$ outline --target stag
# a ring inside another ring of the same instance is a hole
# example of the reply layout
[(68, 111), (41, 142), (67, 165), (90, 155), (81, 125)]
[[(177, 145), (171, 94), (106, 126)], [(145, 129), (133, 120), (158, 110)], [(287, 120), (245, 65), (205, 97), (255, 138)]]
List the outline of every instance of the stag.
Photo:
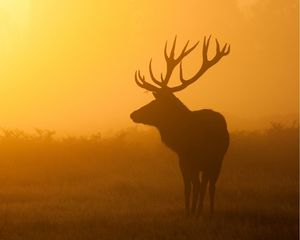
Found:
[[(154, 97), (153, 101), (133, 112), (130, 116), (135, 123), (140, 123), (156, 127), (160, 134), (162, 142), (163, 142), (178, 155), (180, 168), (184, 183), (185, 206), (186, 216), (193, 215), (200, 216), (202, 212), (204, 198), (207, 186), (209, 183), (210, 209), (210, 214), (213, 215), (214, 209), (214, 200), (216, 188), (216, 183), (220, 173), (223, 159), (229, 145), (229, 135), (225, 118), (219, 113), (212, 110), (204, 109), (196, 111), (189, 110), (174, 94), (174, 93), (182, 90), (197, 80), (211, 67), (230, 52), (230, 45), (225, 44), (222, 48), (216, 38), (216, 54), (212, 59), (208, 59), (208, 50), (211, 37), (204, 37), (202, 52), (202, 65), (196, 74), (187, 80), (184, 76), (182, 62), (184, 58), (196, 48), (199, 42), (198, 42), (188, 49), (189, 41), (185, 45), (178, 57), (175, 57), (176, 36), (169, 55), (167, 43), (165, 44), (164, 55), (166, 63), (166, 74), (161, 74), (160, 79), (156, 78), (152, 70), (152, 59), (150, 60), (149, 67), (150, 77), (153, 83), (146, 81), (144, 76), (138, 71), (135, 72), (135, 81), (138, 86), (152, 92)], [(179, 70), (180, 84), (173, 86), (168, 85), (173, 72), (179, 64)], [(201, 172), (201, 183), (199, 178)], [(190, 200), (192, 191), (192, 202)], [(190, 202), (192, 205), (190, 209)]]

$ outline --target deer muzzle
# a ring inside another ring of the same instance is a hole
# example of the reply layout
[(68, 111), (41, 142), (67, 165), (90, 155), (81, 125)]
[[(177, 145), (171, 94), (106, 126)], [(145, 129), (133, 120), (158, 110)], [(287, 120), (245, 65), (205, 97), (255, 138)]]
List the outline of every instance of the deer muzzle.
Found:
[(135, 111), (131, 113), (130, 116), (130, 118), (134, 121), (132, 122), (139, 123), (140, 122), (139, 119), (137, 111)]

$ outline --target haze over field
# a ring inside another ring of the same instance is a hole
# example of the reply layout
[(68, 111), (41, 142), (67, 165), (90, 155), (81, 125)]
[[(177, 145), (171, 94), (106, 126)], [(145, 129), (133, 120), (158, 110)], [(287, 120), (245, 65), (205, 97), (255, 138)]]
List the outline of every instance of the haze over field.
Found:
[[(54, 129), (62, 133), (81, 134), (133, 126), (129, 118), (130, 112), (152, 100), (152, 95), (146, 93), (135, 85), (133, 78), (134, 71), (139, 68), (148, 77), (148, 61), (152, 57), (154, 70), (157, 75), (166, 68), (163, 59), (163, 47), (166, 40), (172, 41), (176, 33), (179, 41), (178, 51), (188, 39), (192, 42), (203, 39), (204, 35), (214, 34), (222, 43), (229, 42), (233, 48), (230, 54), (205, 74), (201, 80), (177, 94), (184, 103), (192, 109), (211, 108), (221, 112), (227, 117), (230, 129), (244, 129), (265, 127), (272, 121), (291, 121), (297, 118), (298, 100), (298, 2), (294, 0), (282, 0), (270, 1), (266, 0), (192, 1), (141, 1), (131, 0), (123, 1), (25, 0), (0, 0), (0, 104), (0, 126), (6, 128), (19, 128), (26, 129), (41, 128)], [(200, 66), (201, 52), (200, 46), (184, 63), (186, 75), (192, 75)], [(215, 49), (213, 40), (210, 47), (211, 55)], [(174, 75), (173, 84), (177, 81)]]
[[(65, 239), (80, 240), (96, 239), (117, 240), (137, 239), (192, 240), (262, 239), (266, 240), (299, 239), (299, 182), (298, 57), (298, 0), (220, 0), (198, 1), (92, 0), (0, 0), (0, 239), (15, 240)], [(183, 60), (184, 79), (192, 79), (181, 84), (178, 69), (169, 77), (173, 67), (180, 62), (171, 49), (171, 43), (177, 34), (177, 57), (188, 39), (191, 45), (200, 40), (200, 45)], [(156, 78), (162, 72), (161, 89), (143, 81), (143, 76), (135, 85), (134, 74), (138, 68), (149, 81), (148, 63), (151, 57)], [(211, 62), (206, 59), (206, 45), (204, 44), (204, 64), (201, 66), (203, 37), (211, 35), (219, 39), (221, 47), (228, 43), (232, 46), (216, 53), (215, 39), (211, 40), (208, 52)], [(165, 40), (169, 41), (168, 69), (166, 73), (163, 51)], [(210, 108), (223, 114), (228, 124), (229, 133), (222, 115), (209, 111), (190, 112), (178, 99), (192, 110)], [(138, 111), (134, 111), (154, 99), (145, 89), (155, 92), (156, 100)], [(200, 80), (193, 82), (199, 75), (193, 77), (200, 67), (200, 73), (207, 70)], [(172, 90), (185, 89), (173, 95), (165, 89), (167, 83)], [(138, 127), (138, 123), (153, 125), (158, 129)]]

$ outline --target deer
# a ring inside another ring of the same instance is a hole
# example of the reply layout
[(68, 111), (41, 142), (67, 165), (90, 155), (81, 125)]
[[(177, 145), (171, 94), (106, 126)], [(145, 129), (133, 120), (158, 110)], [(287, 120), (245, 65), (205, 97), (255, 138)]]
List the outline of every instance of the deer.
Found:
[[(174, 40), (170, 53), (168, 53), (168, 41), (165, 43), (164, 54), (166, 65), (166, 70), (165, 74), (161, 73), (159, 80), (152, 71), (152, 58), (149, 64), (149, 71), (152, 82), (146, 81), (145, 77), (138, 69), (135, 73), (135, 83), (141, 88), (151, 92), (154, 96), (154, 100), (130, 114), (130, 118), (136, 123), (152, 126), (158, 128), (162, 142), (177, 154), (184, 185), (185, 211), (186, 216), (193, 216), (198, 217), (202, 215), (203, 203), (208, 184), (210, 201), (210, 216), (214, 215), (214, 201), (217, 181), (219, 177), (223, 159), (229, 146), (229, 135), (226, 121), (222, 114), (209, 109), (205, 109), (192, 111), (181, 102), (174, 94), (184, 89), (196, 81), (210, 68), (220, 61), (222, 58), (230, 53), (230, 45), (226, 43), (221, 49), (219, 41), (215, 38), (216, 44), (216, 52), (214, 58), (208, 59), (208, 52), (211, 36), (204, 38), (202, 49), (202, 63), (199, 70), (190, 78), (185, 78), (183, 71), (183, 60), (189, 54), (198, 46), (199, 41), (195, 43), (192, 47), (188, 48), (189, 42), (188, 40), (178, 57), (175, 56), (176, 36)], [(176, 67), (179, 67), (179, 84), (172, 86), (168, 85), (173, 72)]]

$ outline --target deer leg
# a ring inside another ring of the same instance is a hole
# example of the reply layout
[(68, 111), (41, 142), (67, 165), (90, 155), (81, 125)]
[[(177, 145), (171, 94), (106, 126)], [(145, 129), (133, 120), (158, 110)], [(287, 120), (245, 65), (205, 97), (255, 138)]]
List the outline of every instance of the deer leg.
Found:
[(183, 178), (184, 184), (184, 188), (185, 204), (185, 208), (186, 216), (189, 216), (190, 214), (190, 203), (191, 185), (191, 180), (188, 168), (184, 165), (185, 164), (180, 163), (180, 167)]
[(191, 182), (189, 180), (185, 180), (184, 178), (184, 186), (185, 202), (185, 208), (186, 216), (189, 216), (190, 214), (190, 202), (191, 186)]
[(197, 170), (193, 175), (192, 181), (193, 187), (193, 197), (192, 201), (191, 214), (194, 215), (195, 213), (198, 200), (199, 192), (200, 188), (199, 173)]
[(208, 181), (208, 177), (206, 173), (202, 173), (202, 177), (200, 185), (199, 198), (199, 203), (196, 215), (198, 217), (202, 214), (203, 204), (204, 199), (207, 185)]
[(210, 214), (212, 218), (214, 211), (214, 203), (215, 191), (216, 187), (215, 186), (216, 182), (215, 181), (211, 181), (210, 179), (209, 183), (209, 187), (210, 203)]
[(210, 216), (212, 217), (214, 213), (214, 203), (216, 187), (216, 183), (218, 179), (219, 176), (222, 163), (222, 158), (217, 166), (216, 165), (215, 171), (211, 172), (209, 182), (209, 187), (210, 205)]

